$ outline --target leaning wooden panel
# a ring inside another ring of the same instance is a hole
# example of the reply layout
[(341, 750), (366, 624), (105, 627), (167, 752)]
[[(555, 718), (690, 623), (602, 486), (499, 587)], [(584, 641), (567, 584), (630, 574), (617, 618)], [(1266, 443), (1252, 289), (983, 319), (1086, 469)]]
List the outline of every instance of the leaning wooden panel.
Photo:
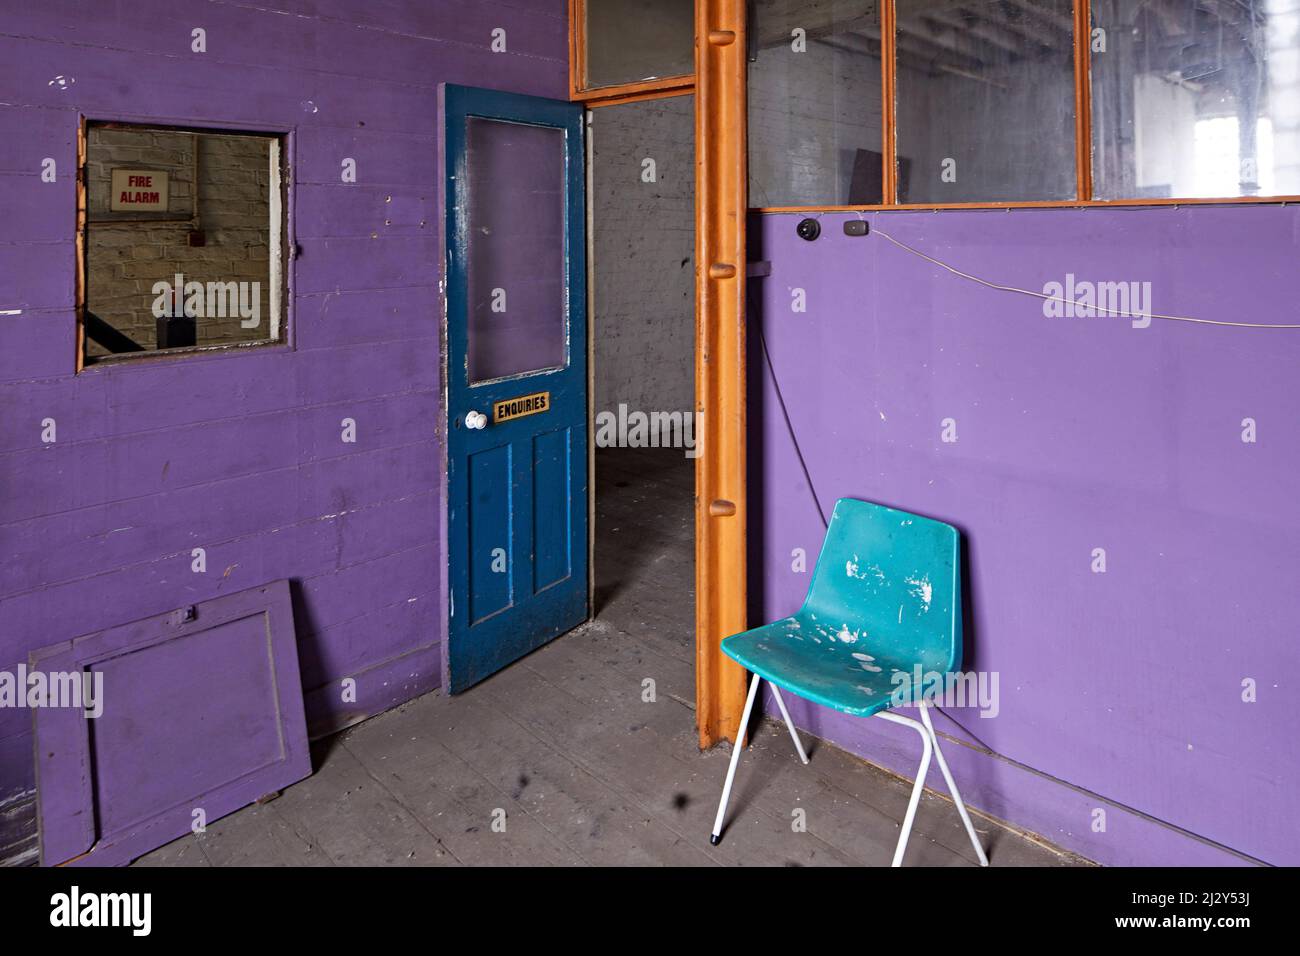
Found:
[(121, 865), (190, 832), (196, 820), (207, 824), (311, 774), (289, 583), (281, 580), (33, 651), (30, 656), (31, 672), (59, 676), (58, 687), (71, 688), (90, 680), (89, 710), (65, 700), (34, 710), (34, 720), (41, 859), (44, 864)]
[(696, 225), (696, 402), (704, 423), (703, 451), (696, 463), (696, 637), (697, 725), (701, 748), (734, 737), (743, 710), (746, 690), (744, 670), (720, 652), (721, 639), (746, 629), (746, 449), (744, 288), (745, 276), (745, 221), (747, 201), (745, 0), (700, 0), (696, 6)]

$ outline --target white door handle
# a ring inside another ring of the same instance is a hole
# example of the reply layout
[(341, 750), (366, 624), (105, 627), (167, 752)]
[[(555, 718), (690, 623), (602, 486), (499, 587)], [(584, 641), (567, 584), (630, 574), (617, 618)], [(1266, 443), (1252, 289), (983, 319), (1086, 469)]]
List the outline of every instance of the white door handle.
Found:
[(465, 426), (469, 429), (476, 430), (485, 428), (487, 424), (487, 416), (483, 413), (472, 410), (465, 415)]

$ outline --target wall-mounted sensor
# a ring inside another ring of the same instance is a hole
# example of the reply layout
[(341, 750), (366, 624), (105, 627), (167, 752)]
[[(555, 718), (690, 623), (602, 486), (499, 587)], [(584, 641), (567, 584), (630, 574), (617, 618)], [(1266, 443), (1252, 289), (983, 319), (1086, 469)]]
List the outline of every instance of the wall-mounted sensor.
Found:
[(843, 221), (843, 227), (844, 233), (849, 236), (865, 236), (869, 234), (869, 225), (868, 221), (861, 219)]
[(821, 230), (818, 220), (811, 218), (804, 218), (798, 223), (796, 231), (798, 236), (807, 241), (814, 241), (819, 237)]

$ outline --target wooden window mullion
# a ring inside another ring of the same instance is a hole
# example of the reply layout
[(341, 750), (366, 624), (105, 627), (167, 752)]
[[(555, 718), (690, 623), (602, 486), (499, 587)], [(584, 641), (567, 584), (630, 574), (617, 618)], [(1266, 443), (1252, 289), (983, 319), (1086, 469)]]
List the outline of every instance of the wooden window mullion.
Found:
[(882, 180), (882, 200), (885, 205), (896, 205), (898, 201), (897, 177), (896, 94), (896, 0), (881, 0), (882, 118), (882, 150), (884, 166)]
[(1085, 203), (1093, 199), (1091, 88), (1090, 75), (1091, 0), (1074, 0), (1074, 22), (1075, 111), (1077, 198)]
[(576, 99), (585, 87), (585, 11), (583, 7), (583, 0), (569, 0), (568, 5), (569, 27), (569, 69), (570, 99)]

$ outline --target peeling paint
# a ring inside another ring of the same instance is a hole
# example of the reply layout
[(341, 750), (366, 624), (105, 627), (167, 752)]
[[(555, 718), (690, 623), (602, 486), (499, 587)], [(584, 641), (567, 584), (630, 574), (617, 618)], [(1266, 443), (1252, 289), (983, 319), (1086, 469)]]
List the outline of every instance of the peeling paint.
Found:
[(905, 583), (909, 585), (910, 593), (915, 597), (919, 598), (928, 612), (931, 604), (933, 592), (933, 587), (927, 574), (921, 578), (909, 578), (905, 579)]

